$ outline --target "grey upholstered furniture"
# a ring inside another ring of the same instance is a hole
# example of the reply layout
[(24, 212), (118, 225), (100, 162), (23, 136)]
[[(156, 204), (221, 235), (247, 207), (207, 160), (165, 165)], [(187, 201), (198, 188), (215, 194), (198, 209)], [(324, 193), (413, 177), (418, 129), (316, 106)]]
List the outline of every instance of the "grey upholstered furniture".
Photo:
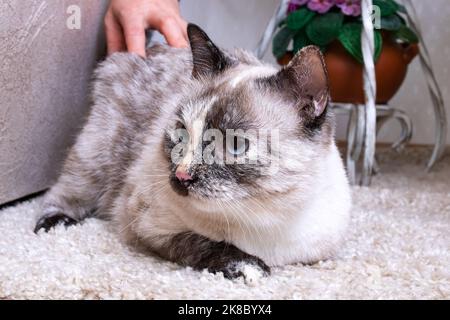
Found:
[[(38, 0), (1, 0), (0, 5), (0, 204), (4, 203), (47, 188), (54, 180), (66, 152), (82, 123), (87, 111), (87, 95), (89, 81), (93, 67), (104, 50), (104, 43), (102, 33), (102, 18), (107, 2), (102, 0), (89, 1), (85, 0), (54, 0), (50, 1)], [(67, 20), (73, 12), (67, 9), (72, 5), (79, 6), (81, 17), (80, 29), (70, 29), (67, 25)]]

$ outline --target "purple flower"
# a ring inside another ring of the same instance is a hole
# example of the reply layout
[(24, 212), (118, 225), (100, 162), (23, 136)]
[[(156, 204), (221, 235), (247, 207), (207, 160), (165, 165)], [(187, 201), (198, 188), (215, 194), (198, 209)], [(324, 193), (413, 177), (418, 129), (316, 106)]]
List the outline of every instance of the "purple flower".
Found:
[(361, 14), (361, 0), (336, 0), (336, 4), (341, 10), (343, 14), (351, 16), (360, 16)]
[(310, 10), (315, 11), (321, 14), (328, 12), (335, 4), (336, 2), (336, 0), (310, 0), (308, 3), (308, 7)]
[(289, 2), (288, 9), (288, 13), (295, 11), (301, 6), (305, 5), (309, 0), (292, 0)]

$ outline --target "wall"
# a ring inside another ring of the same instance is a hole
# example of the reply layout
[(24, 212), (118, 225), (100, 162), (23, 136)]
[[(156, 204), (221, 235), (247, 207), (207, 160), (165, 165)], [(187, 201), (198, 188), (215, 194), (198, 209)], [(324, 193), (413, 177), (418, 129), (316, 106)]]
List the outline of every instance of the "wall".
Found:
[[(278, 0), (228, 0), (224, 1), (214, 0), (182, 0), (182, 12), (188, 20), (196, 23), (203, 27), (217, 43), (227, 48), (242, 47), (251, 50), (255, 47), (264, 29), (267, 22), (277, 6)], [(444, 100), (447, 101), (448, 117), (450, 123), (450, 92), (449, 88), (450, 78), (449, 64), (450, 48), (450, 28), (448, 28), (448, 18), (450, 14), (450, 2), (446, 0), (436, 0), (430, 1), (414, 0), (434, 65), (437, 77), (444, 95)], [(429, 144), (434, 142), (434, 122), (431, 103), (418, 59), (416, 59), (411, 66), (406, 80), (403, 86), (391, 103), (395, 106), (404, 109), (412, 118), (415, 128), (413, 143), (422, 144)], [(379, 141), (394, 141), (400, 132), (395, 122), (389, 124), (382, 130)], [(338, 126), (338, 137), (343, 138), (345, 130), (345, 119), (339, 119)], [(270, 52), (265, 57), (266, 61), (274, 62)], [(450, 144), (450, 131), (448, 140)]]
[[(83, 120), (87, 110), (86, 100), (89, 80), (99, 52), (102, 51), (101, 30), (101, 20), (106, 2), (73, 0), (68, 1), (18, 0), (1, 0), (0, 5), (0, 187), (0, 204), (46, 188), (55, 178), (65, 154)], [(70, 30), (66, 27), (67, 7), (73, 4), (79, 5), (82, 11), (81, 30)]]

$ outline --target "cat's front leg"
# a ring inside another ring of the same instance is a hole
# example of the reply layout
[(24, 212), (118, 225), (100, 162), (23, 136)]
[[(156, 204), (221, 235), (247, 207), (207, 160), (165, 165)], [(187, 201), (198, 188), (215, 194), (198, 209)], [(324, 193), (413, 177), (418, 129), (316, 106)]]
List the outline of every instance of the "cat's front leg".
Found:
[(70, 152), (57, 182), (46, 194), (43, 201), (42, 210), (38, 214), (34, 232), (37, 233), (41, 230), (48, 231), (57, 225), (62, 224), (66, 226), (74, 225), (80, 222), (90, 215), (94, 209), (102, 187), (96, 180), (100, 175), (95, 170), (84, 164), (89, 162), (84, 157), (83, 153), (77, 150), (76, 144)]
[(160, 194), (151, 193), (144, 196), (142, 192), (135, 192), (143, 188), (137, 188), (131, 184), (127, 184), (113, 206), (112, 216), (118, 227), (120, 237), (127, 243), (142, 252), (150, 251), (165, 259), (182, 265), (191, 267), (196, 270), (207, 270), (214, 273), (222, 272), (226, 278), (232, 279), (243, 276), (247, 283), (252, 283), (262, 276), (270, 274), (270, 269), (262, 259), (246, 253), (232, 244), (222, 241), (216, 241), (192, 231), (178, 215), (167, 209), (167, 200)]
[(192, 232), (183, 232), (173, 236), (157, 251), (160, 255), (169, 260), (185, 266), (189, 266), (196, 270), (201, 270), (206, 269), (213, 273), (222, 272), (226, 278), (231, 279), (243, 276), (247, 282), (252, 282), (263, 276), (270, 274), (270, 268), (259, 258), (244, 252), (233, 245), (223, 241), (219, 242), (211, 240), (205, 237)]

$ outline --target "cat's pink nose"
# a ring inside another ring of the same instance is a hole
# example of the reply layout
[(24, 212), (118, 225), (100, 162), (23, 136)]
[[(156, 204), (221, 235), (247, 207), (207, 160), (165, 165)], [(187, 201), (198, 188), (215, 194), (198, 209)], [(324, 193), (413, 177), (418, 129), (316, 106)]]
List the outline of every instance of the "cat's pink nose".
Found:
[(179, 168), (176, 171), (176, 176), (178, 180), (183, 181), (188, 181), (192, 180), (192, 179), (191, 175), (184, 170)]

